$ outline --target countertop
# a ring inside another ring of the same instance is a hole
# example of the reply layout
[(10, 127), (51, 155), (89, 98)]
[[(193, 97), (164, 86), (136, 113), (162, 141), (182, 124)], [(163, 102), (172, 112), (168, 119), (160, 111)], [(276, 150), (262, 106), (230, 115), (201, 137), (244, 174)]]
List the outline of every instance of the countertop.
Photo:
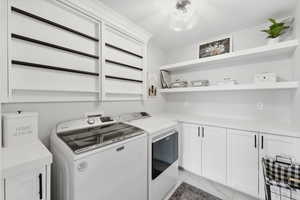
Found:
[(167, 129), (171, 127), (176, 126), (178, 123), (173, 118), (169, 116), (169, 117), (163, 114), (159, 114), (161, 115), (153, 115), (153, 117), (136, 120), (130, 122), (128, 123), (132, 125), (138, 127), (145, 130), (149, 134), (154, 134), (162, 130)]
[(294, 125), (287, 123), (280, 122), (258, 121), (252, 120), (236, 119), (230, 118), (212, 117), (206, 116), (196, 115), (181, 113), (173, 113), (166, 112), (162, 113), (153, 114), (154, 117), (160, 117), (182, 122), (195, 124), (199, 124), (205, 126), (213, 126), (227, 128), (242, 130), (254, 132), (265, 133), (284, 136), (295, 137), (300, 138), (300, 126), (298, 127)]

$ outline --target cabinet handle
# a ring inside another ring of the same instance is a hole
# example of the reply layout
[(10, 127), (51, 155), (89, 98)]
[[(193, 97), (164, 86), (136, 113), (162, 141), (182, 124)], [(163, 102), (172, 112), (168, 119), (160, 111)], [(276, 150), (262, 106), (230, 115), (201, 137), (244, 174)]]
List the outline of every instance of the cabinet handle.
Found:
[(116, 151), (119, 151), (117, 152), (124, 150), (125, 147), (123, 146), (116, 149)]
[(43, 179), (41, 172), (39, 175), (39, 198), (42, 200), (43, 198), (43, 182), (42, 177)]
[(200, 127), (198, 127), (198, 137), (200, 137)]
[(264, 149), (264, 136), (261, 136), (261, 149)]
[(202, 127), (202, 138), (204, 138), (204, 127)]
[(255, 134), (254, 139), (254, 145), (256, 149), (257, 147), (257, 136)]

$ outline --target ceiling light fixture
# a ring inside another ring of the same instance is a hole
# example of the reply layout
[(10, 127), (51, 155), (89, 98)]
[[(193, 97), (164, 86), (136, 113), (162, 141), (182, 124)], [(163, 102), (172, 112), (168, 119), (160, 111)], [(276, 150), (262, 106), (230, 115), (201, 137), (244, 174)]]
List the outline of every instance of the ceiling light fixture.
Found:
[(187, 30), (192, 28), (195, 20), (193, 18), (195, 13), (195, 9), (193, 4), (192, 4), (191, 0), (176, 0), (175, 5), (172, 10), (170, 14), (170, 25), (173, 30), (178, 31)]

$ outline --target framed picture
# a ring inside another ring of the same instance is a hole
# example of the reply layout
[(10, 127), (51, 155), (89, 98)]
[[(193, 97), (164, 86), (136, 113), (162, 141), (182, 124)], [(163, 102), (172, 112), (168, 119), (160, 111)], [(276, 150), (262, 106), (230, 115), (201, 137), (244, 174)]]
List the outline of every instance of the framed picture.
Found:
[(209, 42), (203, 43), (199, 45), (199, 58), (203, 58), (208, 57), (219, 55), (232, 52), (232, 36), (227, 36), (229, 37), (224, 37), (211, 42)]

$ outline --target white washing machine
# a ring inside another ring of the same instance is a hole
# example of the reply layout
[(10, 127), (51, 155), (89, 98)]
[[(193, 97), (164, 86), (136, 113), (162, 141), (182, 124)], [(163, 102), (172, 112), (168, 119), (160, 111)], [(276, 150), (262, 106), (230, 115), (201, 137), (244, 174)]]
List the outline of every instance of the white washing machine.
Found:
[[(148, 133), (148, 199), (151, 200), (163, 200), (177, 184), (179, 180), (178, 175), (178, 156), (179, 144), (178, 142), (179, 138), (178, 123), (175, 121), (160, 117), (151, 116), (148, 114), (143, 112), (141, 113), (134, 113), (123, 116), (123, 118), (127, 120), (129, 124), (140, 128), (144, 130)], [(122, 121), (122, 115), (121, 118)]]
[(117, 122), (108, 117), (94, 117), (92, 118), (75, 120), (59, 124), (51, 136), (51, 149), (54, 157), (52, 190), (53, 188), (53, 199), (58, 200), (118, 200), (122, 199), (127, 200), (147, 200), (147, 135), (142, 129), (123, 123)]

